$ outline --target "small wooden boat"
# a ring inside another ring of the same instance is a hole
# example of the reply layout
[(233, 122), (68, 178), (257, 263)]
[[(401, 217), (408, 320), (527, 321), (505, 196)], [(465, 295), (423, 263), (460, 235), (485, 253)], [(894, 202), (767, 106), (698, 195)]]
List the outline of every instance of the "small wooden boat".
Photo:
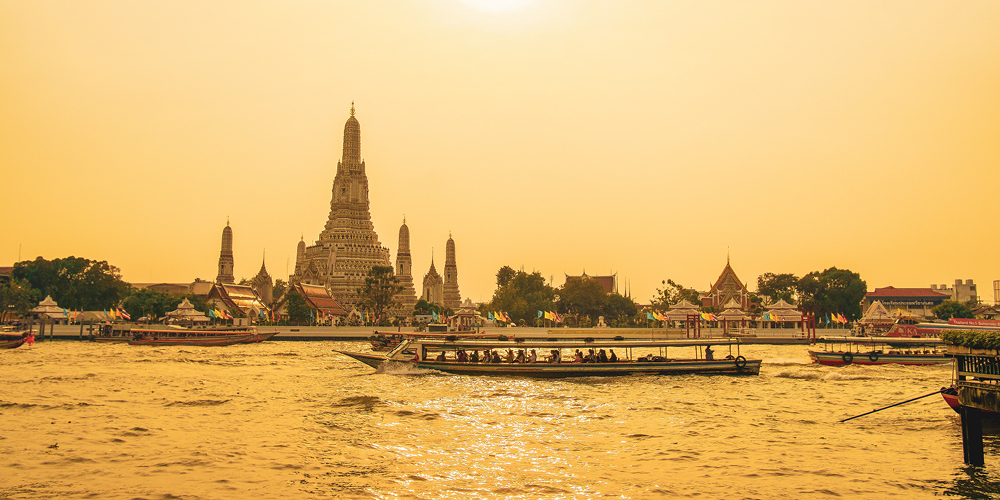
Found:
[(217, 337), (206, 337), (200, 338), (194, 337), (182, 338), (184, 337), (168, 338), (144, 337), (128, 341), (128, 345), (168, 346), (226, 346), (247, 343), (251, 335), (243, 335), (243, 336)]
[[(374, 368), (379, 368), (392, 363), (455, 374), (515, 376), (547, 378), (627, 375), (634, 374), (702, 374), (759, 375), (761, 360), (748, 359), (739, 354), (739, 341), (734, 339), (654, 341), (595, 341), (591, 339), (558, 341), (548, 340), (450, 339), (432, 338), (411, 338), (403, 341), (386, 355), (341, 351), (335, 351)], [(596, 353), (592, 362), (567, 362), (564, 358), (564, 350), (572, 353), (574, 349), (587, 351), (588, 355), (605, 350), (621, 350), (622, 358), (601, 363)], [(667, 354), (668, 348), (694, 348), (694, 358), (670, 358)], [(478, 361), (480, 351), (498, 351), (507, 350), (507, 362), (494, 355), (489, 361)], [(724, 359), (715, 359), (710, 346), (729, 346), (731, 355)], [(547, 361), (540, 359), (530, 363), (528, 352), (538, 350), (551, 355)], [(707, 346), (710, 355), (700, 355)]]
[(814, 362), (829, 366), (843, 366), (852, 364), (865, 365), (897, 364), (910, 365), (929, 365), (949, 363), (951, 359), (942, 348), (941, 339), (931, 338), (852, 337), (825, 337), (818, 340), (825, 345), (823, 351), (807, 351)]
[(18, 338), (11, 339), (7, 338), (0, 337), (0, 349), (13, 349), (19, 347), (27, 342), (27, 336), (25, 335)]

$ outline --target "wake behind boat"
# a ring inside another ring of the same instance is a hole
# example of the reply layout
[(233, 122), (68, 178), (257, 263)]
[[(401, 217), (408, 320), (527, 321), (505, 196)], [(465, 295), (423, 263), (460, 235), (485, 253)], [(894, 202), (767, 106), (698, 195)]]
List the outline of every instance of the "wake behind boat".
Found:
[[(428, 338), (404, 339), (395, 349), (384, 355), (335, 350), (376, 369), (388, 363), (398, 363), (418, 368), (465, 375), (508, 375), (543, 378), (626, 375), (635, 374), (704, 374), (759, 375), (761, 360), (747, 359), (739, 353), (739, 341), (727, 339), (691, 341), (682, 340), (663, 341), (607, 341), (497, 340), (455, 340)], [(668, 358), (669, 348), (694, 348), (695, 358)], [(715, 359), (712, 347), (728, 346), (731, 354), (723, 359)], [(582, 349), (587, 355), (571, 357)], [(702, 357), (703, 348), (708, 349), (708, 355)], [(543, 357), (537, 358), (537, 351), (542, 351)], [(615, 348), (623, 354), (618, 358)]]

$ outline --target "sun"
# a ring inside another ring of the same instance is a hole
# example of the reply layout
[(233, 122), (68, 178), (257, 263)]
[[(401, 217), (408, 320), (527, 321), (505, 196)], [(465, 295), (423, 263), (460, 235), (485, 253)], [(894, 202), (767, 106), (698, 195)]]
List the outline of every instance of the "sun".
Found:
[(461, 3), (478, 10), (490, 13), (506, 13), (519, 11), (523, 10), (532, 4), (535, 0), (460, 0)]

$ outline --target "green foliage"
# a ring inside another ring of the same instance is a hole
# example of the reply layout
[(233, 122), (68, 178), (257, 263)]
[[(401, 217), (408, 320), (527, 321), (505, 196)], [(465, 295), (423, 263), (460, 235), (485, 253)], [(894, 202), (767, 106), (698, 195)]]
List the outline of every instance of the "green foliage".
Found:
[(946, 344), (966, 347), (972, 349), (987, 349), (1000, 350), (1000, 332), (990, 331), (973, 331), (964, 330), (960, 331), (947, 331), (941, 333), (941, 339)]
[(358, 307), (371, 313), (374, 317), (388, 321), (387, 312), (399, 304), (394, 298), (403, 288), (394, 274), (391, 266), (373, 266), (369, 273), (362, 288), (356, 289), (359, 296)]
[(17, 262), (12, 273), (13, 278), (26, 280), (31, 287), (41, 292), (41, 296), (50, 295), (62, 308), (85, 310), (102, 310), (117, 306), (129, 294), (130, 286), (121, 279), (120, 270), (106, 261), (95, 261), (70, 256), (64, 259), (56, 259), (49, 261), (39, 257), (32, 261)]
[(40, 293), (32, 287), (28, 281), (16, 278), (12, 278), (10, 283), (0, 284), (0, 322), (10, 321), (12, 315), (25, 316), (41, 300)]
[[(608, 302), (608, 294), (598, 281), (585, 277), (577, 279), (570, 279), (557, 291), (559, 311), (586, 317), (594, 324), (597, 317), (602, 314)], [(581, 317), (581, 324), (584, 322)]]
[(637, 313), (638, 309), (635, 303), (629, 298), (624, 297), (616, 293), (607, 294), (607, 298), (603, 313), (607, 325), (613, 327), (626, 326)]
[(131, 293), (124, 299), (122, 306), (135, 321), (144, 316), (155, 318), (163, 317), (167, 312), (175, 310), (183, 299), (178, 295), (172, 294), (151, 289), (133, 289)]
[(297, 325), (308, 324), (312, 321), (311, 310), (304, 297), (295, 290), (287, 291), (286, 314), (288, 322)]
[(861, 302), (867, 292), (867, 285), (858, 274), (845, 269), (843, 270), (832, 267), (822, 272), (812, 272), (800, 279), (796, 288), (799, 299), (799, 310), (814, 313), (818, 316), (828, 313), (842, 313), (850, 322), (858, 319), (862, 316)]
[(280, 301), (287, 289), (288, 285), (286, 281), (281, 279), (276, 279), (272, 291), (272, 300), (276, 303)]
[(419, 299), (415, 306), (413, 314), (416, 315), (430, 315), (435, 312), (439, 315), (445, 315), (449, 316), (453, 314), (453, 312), (450, 308), (446, 308), (435, 303), (429, 302), (424, 299)]
[(520, 271), (516, 271), (508, 266), (504, 266), (497, 273), (497, 288), (490, 302), (480, 308), (481, 312), (505, 311), (515, 323), (521, 320), (530, 323), (537, 319), (537, 310), (550, 311), (555, 309), (555, 290), (545, 282), (545, 278), (537, 271), (530, 274)]
[(972, 311), (966, 304), (952, 300), (945, 300), (940, 304), (932, 308), (931, 310), (938, 319), (947, 320), (951, 318), (974, 318), (974, 315)]
[(790, 304), (795, 304), (795, 292), (800, 279), (793, 274), (789, 273), (782, 274), (764, 273), (758, 277), (757, 286), (757, 291), (758, 295), (768, 298), (772, 303), (782, 299)]
[(695, 290), (691, 288), (687, 288), (682, 285), (674, 282), (671, 278), (661, 282), (664, 288), (658, 288), (655, 295), (651, 301), (652, 309), (657, 311), (664, 312), (668, 310), (671, 306), (685, 300), (695, 305), (700, 305), (699, 293)]

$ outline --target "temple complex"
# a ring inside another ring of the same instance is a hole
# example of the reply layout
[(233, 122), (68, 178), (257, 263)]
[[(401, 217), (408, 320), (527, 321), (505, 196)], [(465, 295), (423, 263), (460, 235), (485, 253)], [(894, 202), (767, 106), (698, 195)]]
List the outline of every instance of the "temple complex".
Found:
[(428, 272), (423, 279), (423, 292), (421, 298), (426, 301), (434, 304), (443, 305), (444, 295), (444, 281), (436, 270), (432, 255), (432, 260), (430, 268)]
[(412, 262), (410, 253), (409, 230), (404, 218), (403, 223), (400, 228), (396, 259), (395, 275), (402, 289), (396, 296), (395, 300), (400, 304), (397, 309), (396, 316), (412, 316), (417, 300), (412, 274)]
[(368, 181), (360, 151), (360, 126), (352, 103), (351, 114), (345, 125), (342, 160), (338, 162), (333, 184), (329, 215), (325, 227), (314, 244), (310, 246), (305, 245), (304, 238), (299, 244), (294, 275), (290, 277), (290, 282), (325, 286), (333, 297), (348, 311), (358, 302), (357, 289), (362, 287), (371, 268), (375, 266), (391, 266), (388, 249), (382, 246), (372, 224), (369, 207)]
[(462, 303), (461, 297), (457, 280), (457, 267), (456, 260), (455, 243), (450, 234), (446, 246), (446, 260), (444, 269), (443, 290), (443, 296), (441, 304), (445, 307), (454, 310), (458, 310)]
[(618, 293), (617, 282), (617, 273), (611, 275), (601, 276), (590, 276), (584, 270), (582, 275), (578, 276), (571, 276), (564, 273), (566, 282), (573, 280), (583, 279), (585, 278), (594, 280), (600, 283), (606, 293)]
[(746, 287), (737, 276), (730, 264), (728, 256), (727, 257), (727, 263), (719, 277), (709, 291), (701, 296), (703, 306), (711, 306), (720, 311), (731, 306), (730, 302), (735, 301), (739, 308), (745, 310), (748, 305), (748, 301), (750, 293)]
[(234, 261), (232, 248), (233, 242), (233, 237), (231, 228), (227, 218), (227, 226), (223, 229), (221, 250), (218, 265), (218, 274), (216, 279), (216, 283), (225, 284), (234, 284), (235, 280), (233, 272), (234, 266)]

